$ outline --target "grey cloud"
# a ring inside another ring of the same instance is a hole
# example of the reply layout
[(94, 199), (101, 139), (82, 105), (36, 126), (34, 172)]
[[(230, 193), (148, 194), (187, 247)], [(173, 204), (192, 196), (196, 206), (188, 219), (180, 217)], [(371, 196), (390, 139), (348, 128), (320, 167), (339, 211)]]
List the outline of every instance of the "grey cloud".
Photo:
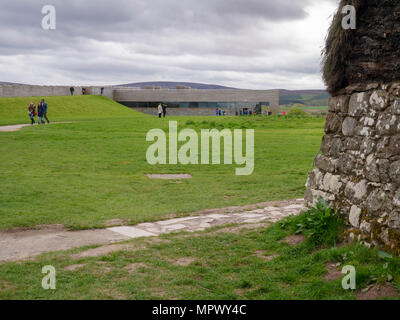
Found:
[[(337, 0), (283, 0), (279, 1), (267, 0), (113, 0), (2, 0), (2, 10), (0, 14), (0, 62), (5, 61), (3, 65), (14, 70), (9, 72), (3, 68), (0, 72), (1, 80), (7, 81), (7, 74), (16, 75), (17, 65), (28, 65), (33, 75), (38, 71), (52, 73), (52, 80), (59, 74), (61, 81), (68, 79), (79, 79), (98, 83), (109, 82), (119, 83), (145, 79), (186, 80), (210, 82), (214, 78), (225, 82), (238, 81), (236, 77), (253, 74), (257, 77), (276, 73), (319, 76), (319, 48), (312, 54), (293, 54), (302, 51), (302, 44), (295, 35), (282, 28), (277, 30), (274, 26), (287, 23), (302, 21), (308, 17), (307, 6), (321, 2), (333, 2)], [(41, 29), (41, 7), (47, 4), (55, 5), (57, 12), (57, 31), (45, 31)], [(31, 82), (42, 84), (42, 80), (31, 76)]]

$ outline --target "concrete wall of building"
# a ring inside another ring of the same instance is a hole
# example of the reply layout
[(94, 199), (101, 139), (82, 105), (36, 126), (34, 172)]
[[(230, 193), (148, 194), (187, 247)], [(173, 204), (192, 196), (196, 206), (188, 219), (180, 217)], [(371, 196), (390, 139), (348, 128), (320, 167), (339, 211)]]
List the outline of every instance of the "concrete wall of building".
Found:
[(279, 106), (279, 90), (207, 90), (185, 89), (149, 89), (141, 90), (126, 88), (114, 88), (114, 100), (121, 102), (156, 102), (158, 101), (167, 103), (168, 102), (240, 102), (247, 103), (252, 102), (256, 103), (265, 102), (269, 102), (272, 110), (278, 110)]
[[(190, 102), (214, 102), (243, 104), (245, 105), (253, 103), (256, 104), (269, 102), (271, 111), (279, 112), (279, 90), (208, 90), (186, 89), (150, 89), (130, 88), (121, 88), (109, 86), (104, 86), (103, 95), (122, 103), (127, 102)], [(70, 96), (70, 86), (46, 86), (24, 85), (0, 85), (0, 97), (37, 97), (60, 96)], [(101, 95), (101, 86), (74, 86), (74, 95), (82, 95), (82, 89), (85, 88), (88, 95)], [(212, 114), (214, 110), (204, 112)]]
[[(30, 97), (37, 96), (41, 97), (54, 96), (66, 96), (70, 95), (70, 86), (46, 86), (24, 85), (0, 85), (0, 97)], [(87, 94), (100, 95), (101, 93), (101, 87), (87, 86), (86, 89)], [(104, 87), (104, 91), (103, 95), (113, 99), (113, 87)], [(74, 86), (74, 95), (82, 95), (82, 86)]]
[[(209, 108), (167, 108), (167, 115), (170, 116), (216, 116), (216, 114), (215, 109)], [(156, 108), (132, 108), (133, 110), (146, 114), (156, 116), (158, 116), (158, 109)], [(226, 110), (226, 116), (234, 116), (235, 114), (235, 110), (229, 109), (223, 109)]]

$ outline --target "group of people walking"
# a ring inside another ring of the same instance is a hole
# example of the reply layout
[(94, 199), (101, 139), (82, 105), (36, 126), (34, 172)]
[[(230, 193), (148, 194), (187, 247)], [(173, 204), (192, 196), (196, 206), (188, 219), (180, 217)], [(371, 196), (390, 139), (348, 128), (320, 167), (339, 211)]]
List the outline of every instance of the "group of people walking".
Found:
[(37, 104), (37, 108), (36, 106), (32, 101), (28, 107), (28, 114), (30, 118), (32, 126), (35, 122), (35, 117), (37, 116), (38, 117), (37, 122), (39, 124), (45, 124), (45, 119), (49, 124), (50, 122), (47, 116), (48, 106), (44, 99), (43, 99)]
[(159, 118), (160, 118), (164, 117), (165, 119), (167, 112), (167, 106), (165, 104), (161, 103), (158, 106), (158, 114)]
[(226, 116), (226, 111), (220, 108), (216, 108), (216, 116)]

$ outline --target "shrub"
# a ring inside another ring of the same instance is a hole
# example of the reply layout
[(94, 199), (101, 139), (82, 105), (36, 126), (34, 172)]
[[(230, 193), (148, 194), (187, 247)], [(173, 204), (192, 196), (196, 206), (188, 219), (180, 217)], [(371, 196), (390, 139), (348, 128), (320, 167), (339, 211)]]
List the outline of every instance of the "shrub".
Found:
[(288, 116), (298, 116), (303, 117), (310, 116), (310, 114), (303, 110), (299, 108), (294, 107), (290, 109), (288, 113)]

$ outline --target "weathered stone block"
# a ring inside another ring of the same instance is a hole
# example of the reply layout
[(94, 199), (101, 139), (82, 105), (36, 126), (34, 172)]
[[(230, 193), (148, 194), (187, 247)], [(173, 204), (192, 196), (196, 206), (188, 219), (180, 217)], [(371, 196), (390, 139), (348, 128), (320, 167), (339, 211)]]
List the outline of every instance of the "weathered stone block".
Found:
[(357, 163), (356, 159), (352, 156), (346, 153), (347, 154), (341, 154), (338, 160), (336, 170), (337, 170), (341, 173), (348, 175), (352, 174), (354, 169), (356, 169), (357, 165)]
[(352, 136), (355, 134), (358, 123), (355, 119), (351, 117), (347, 117), (343, 122), (342, 127), (342, 132), (344, 136)]
[(374, 139), (370, 137), (365, 137), (361, 145), (360, 150), (365, 156), (367, 156), (375, 150), (376, 144), (375, 140)]
[(400, 115), (400, 99), (396, 99), (394, 102), (392, 109), (393, 113), (396, 115)]
[(365, 233), (370, 233), (372, 228), (370, 223), (366, 222), (367, 221), (362, 221), (362, 223), (360, 225), (360, 230), (364, 232)]
[(368, 156), (366, 160), (366, 166), (364, 172), (365, 177), (370, 181), (375, 182), (380, 182), (379, 168), (378, 167), (376, 159), (374, 154), (372, 154)]
[(383, 136), (388, 135), (392, 135), (397, 133), (397, 129), (399, 122), (399, 117), (388, 113), (384, 113), (379, 116), (378, 121), (376, 126), (377, 134)]
[(361, 137), (348, 137), (350, 138), (346, 138), (344, 146), (345, 151), (346, 150), (360, 150), (363, 138)]
[(390, 165), (389, 173), (390, 179), (391, 177), (392, 182), (399, 184), (400, 184), (400, 160), (395, 162)]
[(326, 120), (325, 127), (325, 133), (336, 133), (340, 130), (341, 126), (341, 117), (333, 113), (329, 113)]
[(308, 180), (307, 178), (306, 186), (307, 188), (316, 189), (322, 185), (323, 179), (323, 173), (318, 169), (314, 169), (309, 175)]
[(361, 203), (359, 202), (366, 198), (368, 190), (367, 187), (367, 180), (363, 180), (357, 183), (352, 182), (348, 182), (345, 188), (345, 194), (347, 198), (353, 201), (353, 203)]
[(388, 219), (388, 226), (391, 228), (400, 228), (400, 213), (395, 211), (393, 211), (389, 214)]
[(323, 181), (323, 186), (324, 190), (329, 192), (337, 194), (339, 193), (342, 186), (343, 185), (340, 180), (340, 176), (338, 175), (332, 175), (331, 173), (327, 173), (324, 178)]
[(360, 225), (361, 212), (362, 212), (361, 208), (358, 207), (354, 205), (351, 208), (350, 213), (349, 220), (352, 226), (356, 228), (358, 228)]
[(330, 98), (328, 104), (328, 108), (329, 112), (335, 112), (347, 113), (348, 111), (348, 107), (350, 96), (346, 95), (342, 95), (338, 96)]
[(334, 160), (322, 155), (318, 155), (315, 160), (315, 164), (317, 167), (318, 168), (324, 171), (334, 173), (336, 170), (337, 165), (337, 161)]
[(389, 94), (387, 91), (383, 90), (375, 90), (371, 95), (370, 99), (370, 103), (371, 107), (375, 110), (381, 111), (386, 109), (388, 106), (389, 98)]
[(332, 156), (333, 158), (337, 158), (340, 154), (342, 150), (342, 142), (340, 138), (335, 138), (334, 135), (325, 135), (323, 138), (321, 146), (321, 150), (324, 155), (328, 156)]
[(370, 117), (366, 116), (368, 117), (363, 117), (360, 121), (362, 125), (371, 127), (375, 125), (375, 123), (376, 123), (374, 118)]
[(351, 96), (349, 104), (349, 110), (348, 112), (350, 116), (360, 116), (368, 114), (369, 102), (369, 98), (370, 98), (369, 94), (365, 92), (360, 92), (362, 93), (355, 93)]
[(400, 189), (398, 189), (395, 194), (393, 200), (393, 205), (397, 207), (400, 207)]
[(375, 130), (369, 127), (368, 127), (361, 126), (356, 128), (356, 134), (360, 136), (368, 137), (376, 135), (375, 134)]
[(372, 213), (376, 213), (377, 212), (384, 207), (385, 204), (387, 200), (387, 197), (385, 192), (378, 189), (375, 189), (369, 196), (367, 200), (367, 206), (368, 212)]

